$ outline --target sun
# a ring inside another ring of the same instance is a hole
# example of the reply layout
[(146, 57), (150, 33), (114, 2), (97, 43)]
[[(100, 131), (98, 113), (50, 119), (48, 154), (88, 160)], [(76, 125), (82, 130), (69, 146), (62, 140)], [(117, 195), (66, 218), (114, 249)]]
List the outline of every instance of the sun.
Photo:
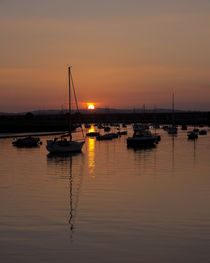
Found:
[(94, 104), (90, 103), (88, 103), (88, 109), (90, 110), (94, 110), (95, 108)]

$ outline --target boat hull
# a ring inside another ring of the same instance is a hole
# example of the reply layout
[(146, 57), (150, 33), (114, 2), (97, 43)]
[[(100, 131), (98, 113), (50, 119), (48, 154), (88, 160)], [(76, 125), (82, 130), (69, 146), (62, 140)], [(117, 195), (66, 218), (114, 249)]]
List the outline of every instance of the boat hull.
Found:
[(149, 138), (144, 138), (130, 137), (128, 138), (127, 139), (127, 146), (130, 147), (147, 147), (154, 146), (157, 142), (157, 138), (153, 137)]
[(198, 138), (198, 135), (194, 132), (189, 132), (187, 135), (189, 140), (194, 140)]
[(169, 127), (168, 130), (168, 134), (174, 135), (172, 134), (177, 134), (177, 128), (175, 127)]
[(81, 152), (82, 148), (84, 144), (84, 140), (83, 142), (78, 142), (74, 141), (62, 143), (55, 142), (52, 140), (48, 140), (47, 142), (46, 149), (51, 153), (62, 153), (77, 152)]
[(40, 139), (38, 138), (30, 137), (26, 137), (28, 138), (18, 139), (16, 141), (12, 142), (13, 145), (17, 147), (35, 147), (39, 145), (40, 143), (41, 145)]

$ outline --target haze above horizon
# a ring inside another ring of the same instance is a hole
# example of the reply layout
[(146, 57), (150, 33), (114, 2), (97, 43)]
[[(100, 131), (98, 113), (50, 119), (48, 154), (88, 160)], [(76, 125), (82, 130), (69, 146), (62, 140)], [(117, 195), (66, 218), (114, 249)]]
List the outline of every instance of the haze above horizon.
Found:
[(160, 0), (110, 0), (104, 1), (92, 0), (88, 1), (80, 0), (64, 0), (10, 1), (0, 0), (0, 30), (1, 34), (0, 63), (0, 112), (16, 112), (55, 108), (56, 109), (65, 108), (68, 97), (66, 75), (67, 63), (73, 66), (72, 71), (80, 107), (90, 101), (94, 103), (99, 107), (122, 108), (141, 108), (144, 103), (149, 109), (155, 105), (159, 108), (171, 108), (171, 93), (175, 92), (175, 108), (187, 110), (210, 110), (210, 35), (209, 31), (210, 19), (210, 0), (184, 0), (180, 1)]

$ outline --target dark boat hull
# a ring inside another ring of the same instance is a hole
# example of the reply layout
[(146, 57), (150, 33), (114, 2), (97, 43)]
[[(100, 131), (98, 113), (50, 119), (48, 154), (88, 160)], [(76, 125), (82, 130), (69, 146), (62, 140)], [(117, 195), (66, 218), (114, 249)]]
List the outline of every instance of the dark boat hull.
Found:
[(130, 147), (150, 147), (154, 146), (157, 142), (157, 138), (152, 137), (150, 138), (127, 138), (127, 146)]
[(18, 139), (12, 143), (14, 146), (19, 147), (35, 147), (39, 145), (40, 144), (41, 144), (40, 140), (39, 138), (29, 137), (28, 138)]

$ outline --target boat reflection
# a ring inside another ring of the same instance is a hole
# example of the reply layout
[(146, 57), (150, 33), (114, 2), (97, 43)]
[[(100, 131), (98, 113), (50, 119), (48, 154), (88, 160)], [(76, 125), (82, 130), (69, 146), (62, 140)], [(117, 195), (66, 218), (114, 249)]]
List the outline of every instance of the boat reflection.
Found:
[[(73, 236), (73, 232), (75, 228), (75, 222), (76, 214), (79, 202), (79, 195), (82, 184), (83, 176), (83, 170), (84, 164), (79, 162), (83, 160), (82, 159), (83, 154), (81, 153), (67, 153), (51, 154), (51, 153), (47, 155), (47, 163), (50, 165), (59, 165), (62, 169), (61, 179), (67, 179), (69, 183), (69, 210), (68, 221), (70, 228), (70, 237), (72, 240)], [(73, 164), (74, 160), (75, 162), (73, 166)]]
[(149, 145), (151, 146), (146, 146), (142, 147), (138, 146), (139, 147), (131, 147), (127, 146), (127, 149), (130, 150), (134, 151), (135, 152), (149, 152), (156, 148), (158, 146), (154, 145)]

